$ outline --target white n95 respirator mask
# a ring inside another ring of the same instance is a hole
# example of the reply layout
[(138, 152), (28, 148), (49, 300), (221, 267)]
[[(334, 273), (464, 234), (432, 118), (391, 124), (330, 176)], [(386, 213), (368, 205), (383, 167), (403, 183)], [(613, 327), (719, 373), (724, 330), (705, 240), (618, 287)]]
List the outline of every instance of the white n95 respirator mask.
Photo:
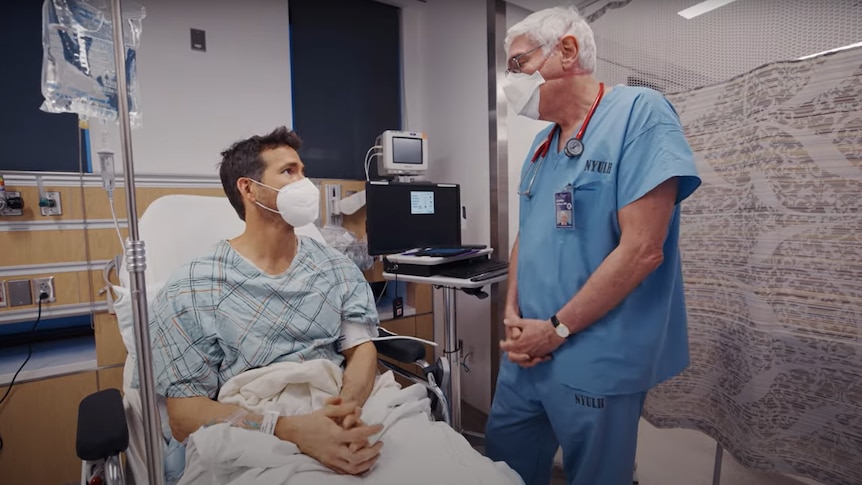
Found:
[(315, 221), (319, 214), (319, 190), (307, 177), (286, 185), (279, 190), (257, 181), (248, 179), (259, 185), (269, 188), (278, 192), (276, 203), (278, 211), (265, 206), (256, 201), (257, 205), (271, 212), (280, 214), (284, 221), (295, 228), (304, 226)]
[(503, 88), (505, 95), (517, 114), (533, 119), (538, 120), (539, 116), (540, 86), (545, 83), (545, 80), (538, 70), (531, 74), (519, 73), (512, 73), (505, 77)]

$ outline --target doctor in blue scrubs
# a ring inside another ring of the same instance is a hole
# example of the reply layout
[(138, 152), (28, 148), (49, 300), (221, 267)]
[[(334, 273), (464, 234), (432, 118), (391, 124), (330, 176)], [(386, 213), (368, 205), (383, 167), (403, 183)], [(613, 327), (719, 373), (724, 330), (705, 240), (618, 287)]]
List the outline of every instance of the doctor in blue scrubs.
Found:
[(639, 420), (647, 390), (682, 371), (689, 362), (686, 316), (679, 246), (680, 205), (701, 183), (675, 108), (659, 92), (641, 87), (607, 86), (595, 79), (596, 46), (589, 24), (572, 8), (552, 8), (534, 13), (509, 30), (505, 43), (509, 60), (504, 92), (518, 114), (552, 123), (538, 135), (523, 165), (519, 186), (520, 210), (519, 234), (512, 251), (505, 320), (506, 340), (500, 343), (504, 354), (486, 432), (488, 457), (507, 462), (529, 485), (549, 483), (555, 452), (561, 445), (568, 484), (585, 485), (629, 485), (632, 480)]

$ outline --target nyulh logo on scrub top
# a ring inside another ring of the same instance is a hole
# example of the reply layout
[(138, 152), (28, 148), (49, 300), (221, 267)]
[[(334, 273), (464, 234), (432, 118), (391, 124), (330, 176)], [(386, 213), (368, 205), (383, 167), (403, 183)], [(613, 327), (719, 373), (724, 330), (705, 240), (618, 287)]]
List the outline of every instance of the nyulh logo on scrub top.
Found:
[(587, 160), (583, 171), (602, 173), (603, 174), (610, 174), (612, 170), (613, 166), (613, 162), (602, 161), (594, 160)]
[(596, 409), (601, 409), (605, 407), (604, 398), (598, 398), (576, 394), (575, 395), (575, 403), (579, 405)]

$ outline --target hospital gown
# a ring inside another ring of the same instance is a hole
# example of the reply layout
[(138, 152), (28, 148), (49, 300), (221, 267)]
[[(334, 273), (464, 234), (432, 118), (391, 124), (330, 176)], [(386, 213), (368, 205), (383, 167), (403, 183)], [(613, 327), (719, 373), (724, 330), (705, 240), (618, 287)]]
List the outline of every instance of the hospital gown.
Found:
[[(343, 254), (313, 239), (300, 236), (297, 253), (289, 268), (279, 275), (266, 274), (232, 248), (228, 241), (221, 241), (212, 252), (183, 266), (175, 272), (153, 302), (150, 324), (156, 387), (158, 395), (174, 398), (205, 396), (215, 399), (222, 384), (231, 378), (245, 371), (284, 361), (300, 362), (315, 359), (327, 359), (339, 365), (344, 361), (338, 349), (348, 348), (377, 336), (378, 317), (372, 292), (359, 268)], [(166, 438), (169, 442), (165, 460), (166, 475), (169, 483), (180, 477), (184, 464), (184, 447), (171, 438), (167, 423), (163, 423)]]

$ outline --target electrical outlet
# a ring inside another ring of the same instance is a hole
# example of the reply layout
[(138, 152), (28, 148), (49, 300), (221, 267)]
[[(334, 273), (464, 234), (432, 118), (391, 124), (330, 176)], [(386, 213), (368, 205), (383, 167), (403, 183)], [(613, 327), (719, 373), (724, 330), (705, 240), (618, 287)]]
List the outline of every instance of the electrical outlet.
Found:
[(0, 308), (8, 306), (6, 294), (6, 282), (4, 281), (0, 281)]
[(33, 289), (33, 299), (38, 303), (40, 294), (43, 292), (48, 294), (48, 297), (41, 301), (46, 302), (56, 302), (54, 284), (54, 276), (50, 277), (38, 278), (34, 278), (32, 287)]
[(60, 197), (60, 192), (50, 191), (45, 193), (45, 198), (52, 204), (49, 206), (43, 206), (43, 201), (40, 201), (40, 208), (42, 216), (53, 216), (62, 215), (62, 209)]

